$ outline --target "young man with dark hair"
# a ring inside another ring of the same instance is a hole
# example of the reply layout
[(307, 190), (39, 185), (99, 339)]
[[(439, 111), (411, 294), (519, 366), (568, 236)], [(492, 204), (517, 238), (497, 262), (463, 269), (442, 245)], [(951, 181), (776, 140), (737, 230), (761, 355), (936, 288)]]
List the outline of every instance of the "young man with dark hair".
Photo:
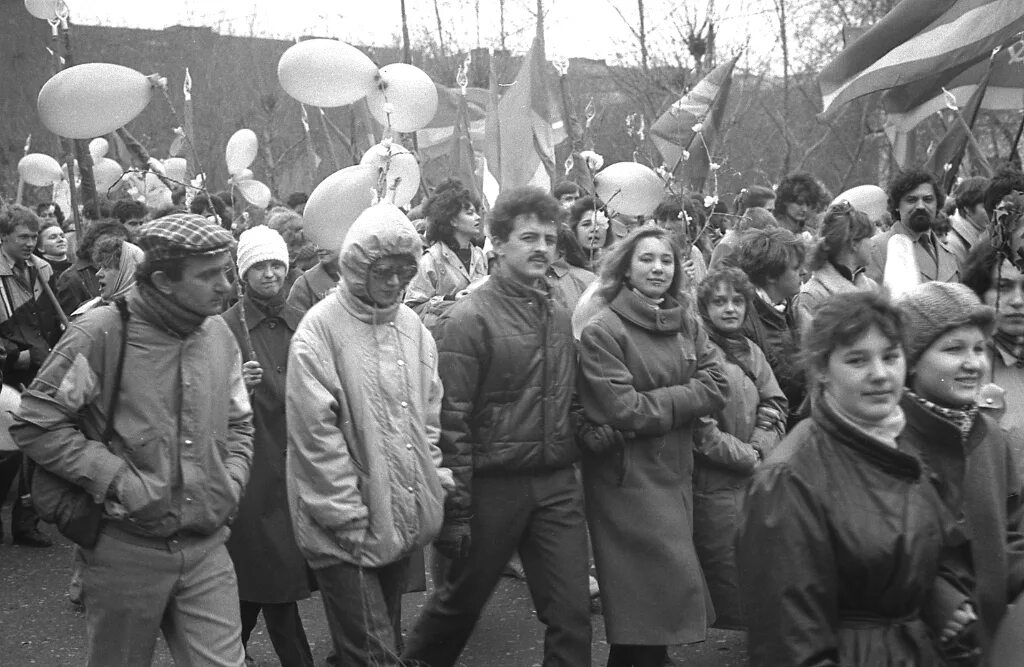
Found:
[(803, 401), (806, 390), (804, 374), (799, 360), (800, 346), (799, 336), (800, 326), (792, 301), (801, 288), (800, 273), (804, 258), (805, 250), (803, 240), (783, 228), (749, 229), (740, 238), (739, 249), (726, 261), (744, 271), (755, 288), (754, 312), (748, 314), (743, 326), (743, 334), (755, 342), (763, 351), (790, 406), (790, 427), (799, 417), (798, 411)]
[(892, 239), (898, 235), (908, 237), (912, 243), (915, 262), (922, 282), (930, 281), (955, 282), (959, 280), (959, 262), (947, 245), (939, 240), (933, 230), (938, 212), (944, 205), (945, 193), (936, 178), (930, 173), (917, 169), (912, 169), (900, 173), (891, 181), (887, 189), (889, 209), (895, 221), (888, 231), (873, 238), (870, 263), (866, 269), (866, 275), (879, 284), (883, 284), (886, 263)]
[(486, 283), (448, 309), (438, 324), (439, 371), (443, 384), (440, 445), (446, 466), (454, 473), (455, 488), (446, 502), (444, 524), (434, 547), (452, 561), (408, 639), (404, 659), (435, 667), (455, 665), (510, 556), (519, 552), (539, 618), (546, 625), (544, 665), (589, 665), (591, 661), (587, 547), (581, 489), (572, 465), (578, 456), (574, 420), (570, 412), (576, 380), (576, 358), (568, 310), (553, 300), (544, 276), (556, 255), (557, 223), (562, 211), (557, 200), (538, 188), (524, 187), (501, 194), (491, 212), (489, 229), (499, 261), (497, 271)]
[(580, 188), (576, 183), (569, 181), (561, 181), (553, 189), (552, 194), (559, 202), (561, 206), (567, 210), (582, 196), (582, 192)]
[[(218, 316), (230, 287), (232, 234), (195, 214), (177, 214), (142, 226), (137, 244), (146, 252), (137, 284), (126, 297), (127, 318), (112, 306), (96, 308), (72, 323), (23, 396), (10, 433), (25, 454), (48, 471), (78, 486), (103, 507), (102, 529), (94, 546), (84, 549), (83, 583), (90, 666), (150, 665), (159, 632), (163, 633), (175, 663), (240, 667), (244, 660), (235, 570), (224, 543), (247, 481), (252, 458), (252, 411), (242, 375), (242, 355), (227, 324)], [(110, 418), (113, 422), (108, 442), (103, 442)], [(112, 395), (121, 399), (109, 415)]]

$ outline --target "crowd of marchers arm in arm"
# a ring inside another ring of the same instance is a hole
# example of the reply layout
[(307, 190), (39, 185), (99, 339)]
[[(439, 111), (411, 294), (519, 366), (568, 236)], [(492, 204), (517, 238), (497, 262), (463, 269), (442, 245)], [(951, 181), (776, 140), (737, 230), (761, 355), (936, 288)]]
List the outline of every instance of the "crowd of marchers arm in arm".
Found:
[[(625, 216), (571, 183), (505, 190), (488, 210), (459, 180), (446, 180), (410, 212), (382, 203), (363, 211), (337, 248), (316, 248), (303, 236), (301, 194), (250, 219), (229, 195), (204, 195), (159, 212), (127, 199), (77, 230), (54, 204), (5, 205), (0, 213), (0, 339), (4, 392), (20, 392), (8, 447), (0, 452), (0, 499), (17, 483), (11, 526), (15, 545), (50, 547), (40, 517), (77, 543), (69, 596), (84, 609), (90, 666), (150, 665), (161, 633), (176, 664), (242, 665), (260, 613), (282, 665), (314, 664), (297, 603), (319, 590), (331, 638), (331, 663), (350, 665), (455, 665), (510, 560), (520, 563), (544, 632), (544, 665), (591, 665), (591, 597), (599, 597), (611, 667), (662, 667), (672, 646), (703, 641), (710, 626), (746, 631), (749, 663), (756, 666), (982, 665), (989, 659), (1010, 606), (1024, 588), (1024, 254), (1018, 252), (1024, 221), (1024, 173), (1007, 168), (991, 179), (965, 178), (948, 198), (932, 174), (907, 169), (878, 191), (882, 207), (832, 197), (812, 174), (791, 173), (775, 189), (748, 186), (730, 206), (687, 195), (668, 198), (647, 216)], [(401, 595), (425, 588), (429, 568), (433, 592), (403, 636)]]

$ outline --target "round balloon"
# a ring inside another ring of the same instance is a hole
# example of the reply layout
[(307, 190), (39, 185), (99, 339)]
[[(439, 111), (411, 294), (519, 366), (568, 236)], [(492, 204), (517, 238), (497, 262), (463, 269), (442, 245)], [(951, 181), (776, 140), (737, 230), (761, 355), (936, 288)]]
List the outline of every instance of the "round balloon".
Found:
[(366, 97), (372, 115), (380, 122), (398, 132), (412, 132), (423, 128), (432, 120), (437, 110), (438, 102), (437, 88), (428, 75), (417, 67), (402, 63), (396, 63), (380, 68), (377, 85)]
[(106, 156), (109, 150), (109, 142), (104, 138), (99, 137), (92, 139), (89, 143), (89, 152), (94, 162)]
[(37, 98), (37, 106), (41, 122), (50, 130), (63, 138), (88, 139), (107, 134), (127, 124), (143, 111), (152, 97), (152, 85), (147, 77), (127, 67), (106, 63), (86, 63), (65, 69), (51, 77), (42, 87)]
[(227, 143), (225, 151), (228, 170), (230, 174), (235, 174), (249, 167), (254, 161), (257, 155), (258, 142), (256, 134), (251, 129), (240, 129), (233, 134)]
[(57, 20), (56, 10), (57, 0), (25, 0), (25, 5), (28, 12), (35, 17), (44, 20)]
[(166, 175), (169, 179), (180, 182), (185, 182), (187, 175), (187, 162), (185, 158), (177, 157), (170, 157), (163, 162)]
[(234, 183), (239, 183), (246, 180), (250, 180), (254, 178), (254, 174), (251, 169), (246, 168), (237, 173), (232, 175), (229, 179), (229, 182)]
[(380, 199), (398, 206), (404, 206), (410, 203), (417, 192), (420, 184), (420, 171), (417, 159), (406, 149), (395, 142), (388, 145), (378, 144), (370, 148), (362, 157), (360, 164), (374, 166), (378, 171), (378, 176), (386, 170), (386, 191)]
[(105, 194), (122, 176), (123, 170), (120, 164), (111, 158), (102, 157), (94, 161), (93, 170), (93, 174), (96, 187), (98, 192)]
[(258, 208), (265, 209), (270, 203), (272, 196), (270, 189), (262, 182), (250, 179), (241, 181), (235, 184), (235, 186), (246, 201)]
[(373, 89), (378, 68), (369, 57), (354, 47), (340, 41), (329, 39), (310, 39), (299, 42), (285, 51), (278, 64), (278, 75), (282, 88), (293, 98), (303, 103), (321, 107), (335, 107), (350, 104), (363, 98)]
[(343, 240), (348, 229), (359, 214), (371, 205), (375, 199), (378, 174), (377, 168), (371, 165), (354, 165), (335, 172), (319, 184), (310, 195), (303, 212), (304, 225), (303, 230), (304, 234), (320, 247), (327, 249), (340, 249)]
[(19, 176), (28, 184), (41, 187), (50, 186), (63, 178), (63, 171), (60, 164), (51, 156), (39, 153), (33, 153), (25, 156), (18, 163)]
[(664, 182), (652, 169), (635, 162), (620, 162), (609, 165), (594, 176), (596, 193), (611, 210), (628, 215), (635, 216), (651, 214), (660, 202), (664, 192)]
[(876, 185), (860, 185), (845, 191), (837, 196), (832, 202), (833, 205), (843, 200), (847, 201), (856, 209), (866, 214), (872, 222), (877, 222), (888, 210), (888, 197), (884, 190)]

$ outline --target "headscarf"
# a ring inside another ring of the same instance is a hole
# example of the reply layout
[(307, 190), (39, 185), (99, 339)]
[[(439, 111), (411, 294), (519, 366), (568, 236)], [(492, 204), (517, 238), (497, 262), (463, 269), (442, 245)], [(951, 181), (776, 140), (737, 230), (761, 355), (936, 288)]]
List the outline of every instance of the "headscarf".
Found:
[(102, 296), (105, 301), (113, 301), (118, 298), (125, 296), (136, 283), (135, 276), (137, 267), (144, 259), (144, 253), (142, 249), (131, 243), (126, 241), (122, 243), (117, 276), (104, 290)]

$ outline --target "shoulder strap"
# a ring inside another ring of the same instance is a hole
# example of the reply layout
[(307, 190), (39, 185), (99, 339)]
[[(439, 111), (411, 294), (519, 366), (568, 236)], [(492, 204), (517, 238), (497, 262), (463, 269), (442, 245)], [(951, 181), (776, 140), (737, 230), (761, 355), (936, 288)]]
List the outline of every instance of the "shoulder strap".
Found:
[(117, 408), (127, 344), (129, 312), (125, 298), (118, 298), (114, 302), (119, 312), (122, 325), (122, 335), (119, 347), (119, 355), (117, 361), (113, 386), (107, 413), (107, 421), (103, 438), (104, 443), (109, 445), (113, 436), (114, 426), (114, 414)]

